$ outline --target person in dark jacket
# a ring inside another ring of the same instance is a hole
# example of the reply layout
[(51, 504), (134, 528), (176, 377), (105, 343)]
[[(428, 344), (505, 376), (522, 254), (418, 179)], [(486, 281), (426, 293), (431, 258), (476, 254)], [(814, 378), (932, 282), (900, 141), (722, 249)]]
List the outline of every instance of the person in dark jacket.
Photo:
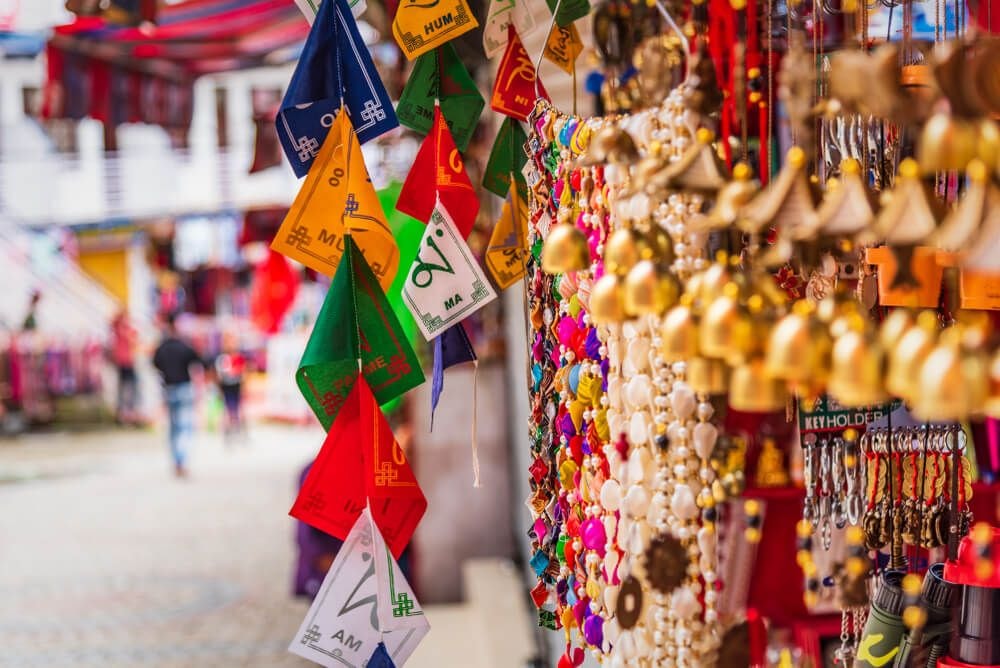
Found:
[(178, 335), (174, 314), (170, 314), (165, 317), (164, 336), (153, 355), (153, 365), (159, 371), (163, 384), (169, 424), (168, 435), (170, 450), (177, 477), (183, 477), (187, 475), (186, 463), (190, 440), (194, 430), (194, 390), (191, 378), (191, 366), (204, 366), (203, 361), (192, 347)]

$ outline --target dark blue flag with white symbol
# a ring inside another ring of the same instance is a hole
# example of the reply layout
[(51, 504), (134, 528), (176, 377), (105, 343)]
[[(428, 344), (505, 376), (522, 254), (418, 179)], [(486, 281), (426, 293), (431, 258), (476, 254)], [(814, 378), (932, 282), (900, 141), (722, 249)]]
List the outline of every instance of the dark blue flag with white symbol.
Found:
[(365, 668), (396, 668), (384, 644), (380, 642), (374, 653), (367, 663)]
[(458, 364), (477, 361), (476, 355), (463, 325), (459, 323), (445, 330), (434, 339), (434, 355), (431, 394), (431, 424), (433, 429), (434, 412), (438, 404), (443, 388), (443, 374), (444, 370)]
[(321, 4), (276, 118), (276, 129), (283, 149), (296, 175), (301, 177), (307, 174), (342, 105), (346, 108), (358, 138), (362, 144), (398, 126), (398, 122), (388, 94), (381, 80), (346, 0), (329, 0)]

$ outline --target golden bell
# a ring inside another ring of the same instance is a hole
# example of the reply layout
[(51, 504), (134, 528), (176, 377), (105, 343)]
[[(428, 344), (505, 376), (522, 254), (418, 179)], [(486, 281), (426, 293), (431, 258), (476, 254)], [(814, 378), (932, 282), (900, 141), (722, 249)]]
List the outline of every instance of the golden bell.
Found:
[(664, 360), (669, 363), (677, 361), (689, 361), (698, 354), (698, 342), (699, 334), (697, 322), (686, 298), (682, 303), (669, 310), (663, 319), (659, 332), (661, 342), (659, 351)]
[(937, 330), (936, 315), (931, 311), (924, 311), (918, 317), (916, 325), (908, 329), (899, 339), (894, 349), (890, 350), (888, 370), (885, 383), (889, 392), (895, 396), (912, 400), (917, 389), (921, 366), (933, 348), (936, 340)]
[(729, 283), (724, 290), (724, 294), (710, 303), (703, 314), (699, 329), (699, 346), (703, 356), (728, 360), (734, 359), (741, 355), (748, 341), (754, 334), (753, 322), (746, 310), (742, 308), (737, 300), (738, 288), (735, 283)]
[(977, 156), (978, 128), (973, 124), (946, 113), (940, 112), (933, 115), (924, 125), (918, 145), (917, 158), (922, 170), (926, 174), (941, 171), (964, 170), (969, 161)]
[(628, 228), (619, 228), (610, 235), (604, 245), (604, 255), (605, 271), (623, 276), (641, 259), (638, 235)]
[(763, 360), (758, 358), (737, 366), (732, 370), (729, 389), (729, 404), (733, 409), (746, 412), (772, 412), (784, 409), (789, 398), (784, 383), (768, 375), (765, 370)]
[(958, 340), (959, 333), (953, 329), (947, 331), (942, 337), (942, 341), (926, 357), (920, 368), (918, 390), (913, 401), (913, 414), (922, 420), (941, 421), (964, 420), (970, 415), (981, 411), (989, 389), (984, 360), (976, 353), (963, 352)]
[(687, 359), (686, 379), (687, 383), (696, 394), (703, 395), (714, 395), (727, 393), (729, 385), (729, 369), (723, 361), (710, 359), (698, 356)]
[(826, 327), (812, 316), (814, 310), (810, 302), (802, 300), (795, 304), (791, 313), (782, 318), (770, 332), (765, 360), (765, 368), (769, 375), (787, 381), (800, 393), (814, 395), (825, 383), (829, 373), (830, 353), (833, 344)]
[(977, 142), (977, 157), (987, 165), (993, 166), (1000, 165), (1000, 126), (995, 122), (989, 119), (983, 118), (977, 122), (978, 141)]
[(646, 259), (638, 262), (628, 273), (624, 282), (624, 305), (626, 314), (632, 316), (664, 313), (668, 307), (676, 303), (680, 288), (674, 278), (651, 260)]
[(576, 226), (570, 223), (561, 223), (556, 225), (551, 229), (542, 249), (541, 258), (542, 270), (549, 274), (557, 274), (586, 269), (590, 267), (590, 253), (586, 237)]
[(915, 323), (914, 316), (910, 310), (902, 308), (898, 308), (893, 310), (883, 322), (879, 331), (879, 342), (884, 350), (893, 350), (901, 338)]
[(625, 320), (624, 297), (619, 277), (612, 273), (607, 273), (593, 284), (589, 300), (589, 316), (594, 324), (606, 324), (619, 323)]
[(884, 402), (889, 398), (883, 387), (884, 369), (884, 351), (880, 344), (862, 331), (852, 329), (841, 336), (834, 342), (832, 352), (832, 364), (827, 391), (832, 395), (845, 407), (858, 407), (869, 406)]
[(726, 262), (725, 255), (721, 254), (717, 261), (709, 266), (706, 270), (701, 273), (697, 283), (698, 291), (694, 295), (696, 299), (701, 301), (702, 308), (706, 308), (713, 301), (722, 294), (724, 287), (732, 281)]

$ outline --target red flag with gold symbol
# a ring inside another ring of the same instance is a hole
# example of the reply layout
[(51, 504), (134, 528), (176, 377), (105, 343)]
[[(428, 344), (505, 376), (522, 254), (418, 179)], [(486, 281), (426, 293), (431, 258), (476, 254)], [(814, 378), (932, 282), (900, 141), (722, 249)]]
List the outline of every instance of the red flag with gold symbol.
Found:
[(452, 214), (457, 228), (464, 238), (468, 237), (473, 228), (480, 204), (440, 108), (436, 105), (432, 130), (424, 140), (400, 193), (396, 206), (397, 210), (425, 223), (430, 219), (438, 197)]
[(359, 375), (307, 476), (290, 513), (293, 517), (337, 538), (345, 539), (366, 505), (370, 506), (373, 517), (394, 556), (398, 559), (408, 543), (427, 506), (427, 501), (404, 454), (365, 379)]
[(513, 24), (508, 25), (508, 45), (499, 66), (491, 99), (491, 107), (502, 114), (526, 121), (538, 98), (548, 99), (547, 92), (537, 76), (534, 65), (523, 45)]

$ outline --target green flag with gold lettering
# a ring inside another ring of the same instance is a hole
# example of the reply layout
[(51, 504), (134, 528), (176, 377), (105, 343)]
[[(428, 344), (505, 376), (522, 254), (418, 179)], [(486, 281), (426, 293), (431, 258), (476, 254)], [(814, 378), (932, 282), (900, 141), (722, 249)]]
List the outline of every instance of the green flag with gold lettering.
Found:
[(423, 382), (424, 378), (418, 359), (374, 274), (350, 235), (346, 235), (344, 252), (305, 349), (296, 374), (296, 380), (301, 392), (325, 429), (329, 430), (354, 384), (359, 368), (379, 403), (384, 404)]

